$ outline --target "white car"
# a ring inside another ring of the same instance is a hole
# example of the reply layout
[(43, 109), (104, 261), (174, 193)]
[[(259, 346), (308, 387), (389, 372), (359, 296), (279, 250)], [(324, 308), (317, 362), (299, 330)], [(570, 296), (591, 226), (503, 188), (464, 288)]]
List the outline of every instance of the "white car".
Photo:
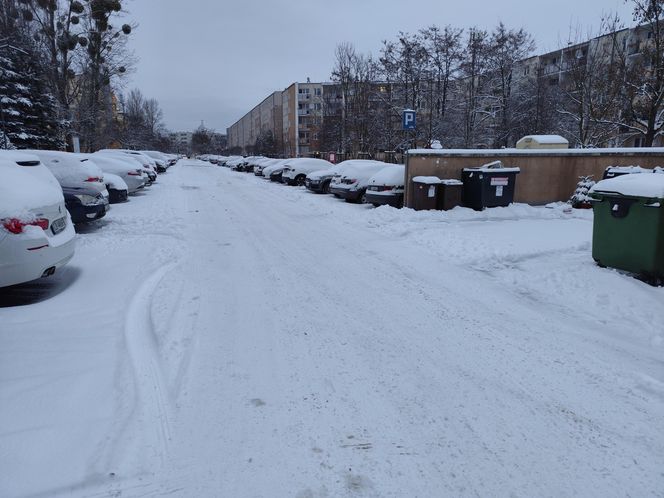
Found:
[(40, 160), (54, 175), (62, 187), (73, 188), (85, 188), (93, 190), (100, 194), (108, 201), (109, 195), (104, 180), (103, 172), (94, 162), (86, 158), (81, 158), (76, 154), (67, 152), (44, 150), (29, 150), (28, 153), (36, 155)]
[(171, 158), (166, 156), (167, 155), (158, 151), (150, 151), (142, 150), (141, 153), (150, 157), (154, 160), (158, 168), (159, 172), (165, 172), (175, 161), (171, 162)]
[(151, 170), (154, 174), (154, 179), (150, 176), (152, 182), (156, 181), (156, 176), (158, 172), (158, 168), (156, 163), (154, 159), (147, 155), (138, 151), (129, 150), (125, 149), (103, 149), (95, 153), (113, 154), (121, 156), (129, 156), (134, 159), (138, 161), (145, 167)]
[(147, 175), (144, 176), (142, 166), (133, 160), (130, 162), (109, 155), (99, 154), (79, 154), (80, 157), (90, 159), (101, 169), (105, 176), (109, 174), (114, 174), (122, 178), (127, 186), (128, 193), (131, 194), (136, 192), (144, 187), (147, 180)]
[(295, 158), (287, 160), (282, 175), (282, 182), (291, 185), (295, 185), (304, 186), (307, 175), (316, 171), (327, 170), (334, 166), (332, 163), (326, 160), (313, 158)]
[(0, 151), (0, 287), (8, 286), (27, 282), (51, 275), (65, 264), (73, 257), (75, 249), (75, 232), (64, 202), (62, 191), (57, 181), (35, 155)]
[(118, 150), (110, 149), (106, 149), (104, 150), (93, 153), (93, 159), (98, 156), (111, 157), (124, 162), (129, 165), (135, 167), (137, 166), (141, 168), (144, 174), (146, 186), (156, 181), (157, 175), (156, 168), (153, 168), (147, 158), (142, 156), (128, 154)]
[(386, 167), (392, 166), (391, 164), (372, 160), (348, 160), (339, 164), (339, 170), (330, 183), (329, 191), (337, 197), (343, 198), (348, 202), (353, 202), (366, 203), (366, 190), (370, 178), (377, 173)]

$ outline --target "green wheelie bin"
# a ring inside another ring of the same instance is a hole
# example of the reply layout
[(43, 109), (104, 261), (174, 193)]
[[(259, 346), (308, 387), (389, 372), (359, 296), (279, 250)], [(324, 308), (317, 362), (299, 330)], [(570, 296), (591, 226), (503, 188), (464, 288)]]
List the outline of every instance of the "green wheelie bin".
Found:
[(598, 182), (590, 191), (594, 212), (592, 257), (599, 265), (616, 268), (634, 273), (648, 282), (656, 284), (664, 283), (664, 174), (629, 174)]

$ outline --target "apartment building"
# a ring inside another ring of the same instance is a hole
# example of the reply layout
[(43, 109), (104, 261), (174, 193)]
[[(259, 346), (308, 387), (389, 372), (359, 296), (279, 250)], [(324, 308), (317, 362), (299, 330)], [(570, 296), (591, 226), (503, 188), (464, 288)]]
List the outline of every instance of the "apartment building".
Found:
[(323, 120), (323, 109), (324, 89), (330, 83), (315, 83), (308, 81), (303, 83), (294, 82), (282, 91), (274, 92), (227, 129), (228, 148), (238, 148), (247, 154), (253, 153), (261, 135), (271, 134), (274, 140), (274, 154), (286, 157), (294, 157), (307, 156), (319, 150), (319, 133)]
[[(627, 65), (637, 62), (642, 56), (643, 50), (652, 40), (653, 33), (649, 26), (638, 26), (620, 30), (602, 35), (580, 43), (572, 44), (551, 52), (520, 61), (517, 72), (517, 76), (525, 78), (529, 77), (540, 78), (545, 86), (553, 88), (568, 88), (574, 84), (574, 78), (579, 78), (587, 71), (596, 71), (601, 68), (598, 62), (605, 62), (619, 58), (625, 58)], [(644, 137), (634, 133), (622, 127), (621, 132), (601, 145), (609, 147), (619, 146), (630, 147), (640, 147), (644, 145)], [(657, 137), (655, 145), (660, 146), (664, 144), (663, 138)]]
[(194, 134), (191, 132), (175, 132), (170, 134), (170, 138), (174, 148), (178, 153), (188, 153), (191, 149), (192, 135)]

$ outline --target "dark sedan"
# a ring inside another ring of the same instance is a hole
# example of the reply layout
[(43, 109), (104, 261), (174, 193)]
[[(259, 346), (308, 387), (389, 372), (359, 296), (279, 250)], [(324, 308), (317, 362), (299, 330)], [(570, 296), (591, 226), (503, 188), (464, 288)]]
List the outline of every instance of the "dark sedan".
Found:
[(105, 216), (109, 208), (108, 200), (101, 194), (94, 190), (85, 188), (71, 188), (63, 187), (63, 191), (66, 207), (71, 216), (73, 223), (83, 223), (99, 219)]

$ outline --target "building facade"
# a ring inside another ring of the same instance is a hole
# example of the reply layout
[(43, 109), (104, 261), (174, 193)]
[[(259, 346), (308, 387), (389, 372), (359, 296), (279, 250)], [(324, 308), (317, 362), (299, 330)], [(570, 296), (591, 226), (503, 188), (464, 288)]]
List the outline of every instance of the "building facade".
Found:
[(332, 83), (315, 83), (307, 82), (294, 82), (282, 91), (274, 92), (227, 129), (228, 143), (229, 149), (248, 154), (258, 153), (286, 157), (306, 157), (319, 151), (320, 142), (319, 135), (324, 115), (324, 89)]

